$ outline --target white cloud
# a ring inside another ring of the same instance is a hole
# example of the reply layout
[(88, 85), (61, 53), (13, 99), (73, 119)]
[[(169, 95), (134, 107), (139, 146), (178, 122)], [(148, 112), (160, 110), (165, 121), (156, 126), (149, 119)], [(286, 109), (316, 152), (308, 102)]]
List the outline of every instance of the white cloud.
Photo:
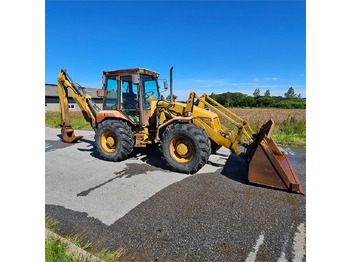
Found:
[(225, 84), (229, 84), (224, 80), (207, 80), (197, 79), (193, 79), (195, 80), (191, 80), (189, 81), (200, 83), (204, 83), (202, 82), (207, 83), (214, 83)]
[(264, 88), (276, 88), (281, 86), (277, 85), (255, 85), (257, 86), (253, 86), (251, 87)]
[(249, 85), (253, 85), (256, 83), (232, 83), (230, 84), (235, 86), (238, 85), (242, 86)]

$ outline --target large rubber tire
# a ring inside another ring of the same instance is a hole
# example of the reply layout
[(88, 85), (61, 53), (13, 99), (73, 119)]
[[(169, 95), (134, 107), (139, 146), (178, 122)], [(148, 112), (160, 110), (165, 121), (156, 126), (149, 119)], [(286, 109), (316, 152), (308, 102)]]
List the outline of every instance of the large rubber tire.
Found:
[(210, 139), (211, 147), (211, 154), (215, 154), (222, 146), (217, 144), (216, 142), (209, 138)]
[[(190, 174), (195, 173), (203, 167), (207, 162), (211, 152), (210, 142), (206, 133), (199, 127), (194, 124), (182, 124), (178, 123), (171, 126), (165, 131), (160, 142), (160, 149), (163, 159), (170, 168), (172, 170), (178, 172)], [(182, 154), (178, 154), (177, 150), (180, 150)], [(181, 148), (185, 148), (184, 152)]]
[(106, 120), (99, 124), (96, 130), (95, 139), (95, 147), (97, 151), (100, 155), (102, 159), (115, 162), (124, 160), (130, 155), (133, 150), (134, 144), (134, 136), (131, 127), (124, 122), (120, 120)]

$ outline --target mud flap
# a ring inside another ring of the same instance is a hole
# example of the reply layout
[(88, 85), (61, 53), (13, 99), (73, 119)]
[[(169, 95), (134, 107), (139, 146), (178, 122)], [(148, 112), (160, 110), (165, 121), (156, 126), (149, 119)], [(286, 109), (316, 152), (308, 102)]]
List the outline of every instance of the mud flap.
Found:
[(250, 146), (247, 151), (249, 162), (248, 180), (252, 183), (258, 184), (281, 189), (296, 193), (304, 194), (303, 189), (289, 160), (284, 154), (284, 152), (280, 151), (273, 139), (271, 137), (271, 133), (275, 123), (270, 119), (266, 124), (262, 126), (254, 141)]
[(61, 134), (64, 141), (64, 142), (69, 143), (74, 143), (81, 139), (84, 136), (75, 136), (74, 131), (75, 130), (71, 127), (62, 127), (61, 130)]

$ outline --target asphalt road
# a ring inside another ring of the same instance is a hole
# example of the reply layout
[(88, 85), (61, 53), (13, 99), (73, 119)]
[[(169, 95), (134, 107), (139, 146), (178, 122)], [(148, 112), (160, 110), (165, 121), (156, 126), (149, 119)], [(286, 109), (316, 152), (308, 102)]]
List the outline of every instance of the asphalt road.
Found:
[[(306, 230), (305, 215), (305, 206), (306, 196), (250, 184), (247, 180), (247, 166), (243, 160), (231, 154), (229, 150), (221, 148), (216, 155), (211, 155), (208, 163), (195, 175), (180, 174), (169, 171), (161, 160), (157, 147), (146, 149), (135, 149), (130, 159), (117, 163), (100, 160), (93, 148), (94, 132), (75, 130), (76, 135), (85, 135), (77, 144), (67, 144), (60, 141), (60, 129), (46, 128), (46, 213), (60, 222), (59, 226), (60, 234), (64, 236), (79, 234), (92, 241), (94, 248), (127, 249), (125, 260), (147, 261), (305, 261), (305, 234)], [(306, 193), (305, 148), (286, 147), (285, 150)]]

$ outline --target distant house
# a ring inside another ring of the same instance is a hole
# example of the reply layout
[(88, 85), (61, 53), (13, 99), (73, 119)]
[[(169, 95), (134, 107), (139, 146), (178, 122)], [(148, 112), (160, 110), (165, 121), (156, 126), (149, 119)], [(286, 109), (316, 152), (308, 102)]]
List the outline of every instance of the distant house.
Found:
[[(45, 111), (48, 112), (59, 112), (59, 98), (57, 92), (57, 85), (55, 84), (45, 84)], [(93, 101), (101, 108), (102, 108), (103, 99), (99, 97), (97, 97), (97, 90), (99, 89), (93, 88), (84, 88), (86, 95), (91, 96)], [(80, 110), (79, 106), (75, 103), (74, 99), (68, 93), (68, 97), (69, 109), (71, 111), (80, 111)]]

